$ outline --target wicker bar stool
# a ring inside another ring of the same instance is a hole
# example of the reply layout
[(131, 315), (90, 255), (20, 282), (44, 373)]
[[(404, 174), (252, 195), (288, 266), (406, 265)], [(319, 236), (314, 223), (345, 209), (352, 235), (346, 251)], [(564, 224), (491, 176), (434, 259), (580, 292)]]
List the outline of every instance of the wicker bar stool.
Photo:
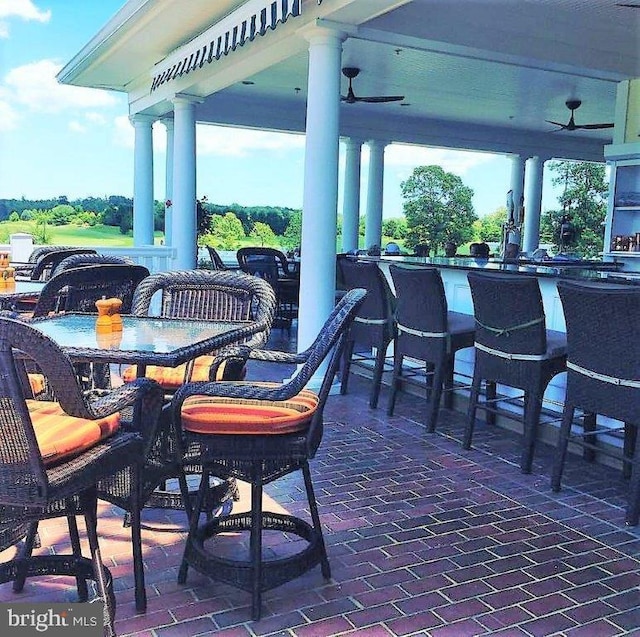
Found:
[[(467, 421), (462, 447), (470, 450), (477, 409), (482, 409), (493, 418), (498, 414), (511, 419), (520, 419), (513, 411), (498, 408), (501, 402), (518, 400), (522, 397), (496, 396), (497, 383), (524, 391), (524, 412), (523, 416), (524, 439), (520, 465), (522, 473), (530, 473), (545, 390), (551, 379), (566, 369), (566, 337), (564, 333), (547, 330), (540, 288), (536, 278), (509, 274), (468, 272), (468, 279), (472, 295), (476, 325), (474, 369)], [(480, 401), (482, 380), (487, 382), (485, 400)]]
[(358, 313), (349, 331), (343, 357), (341, 375), (341, 394), (347, 394), (349, 375), (353, 365), (369, 369), (373, 366), (372, 377), (372, 384), (369, 402), (371, 408), (377, 408), (384, 370), (393, 368), (386, 353), (390, 344), (395, 341), (397, 333), (395, 318), (396, 299), (383, 273), (375, 262), (367, 262), (349, 258), (340, 259), (342, 278), (346, 289), (362, 288), (367, 290), (367, 296)]
[[(391, 264), (389, 268), (396, 292), (397, 306), (395, 314), (398, 332), (394, 352), (394, 368), (387, 414), (393, 415), (398, 389), (401, 383), (411, 383), (426, 387), (428, 400), (427, 415), (427, 430), (431, 432), (435, 430), (440, 403), (443, 392), (446, 407), (451, 408), (454, 385), (454, 366), (456, 353), (460, 350), (474, 346), (475, 321), (473, 316), (448, 311), (446, 295), (440, 271), (435, 268), (412, 268)], [(425, 362), (423, 368), (404, 366), (405, 357)]]
[[(568, 348), (566, 397), (551, 482), (553, 491), (559, 491), (569, 442), (589, 450), (594, 454), (602, 454), (620, 458), (624, 477), (630, 478), (629, 497), (626, 519), (627, 525), (637, 525), (640, 517), (640, 420), (640, 322), (640, 288), (626, 286), (559, 281), (557, 285), (565, 316)], [(619, 422), (619, 426), (597, 426), (588, 420), (591, 414), (605, 416)], [(616, 431), (623, 433), (622, 449), (617, 450), (615, 445), (605, 446), (599, 438), (616, 435)], [(574, 430), (576, 410), (581, 410), (589, 425)]]
[[(267, 362), (298, 364), (297, 371), (291, 379), (282, 383), (215, 382), (185, 384), (174, 396), (172, 408), (177, 440), (182, 441), (184, 448), (196, 442), (202, 449), (203, 477), (191, 520), (178, 581), (184, 584), (190, 566), (217, 581), (228, 583), (252, 594), (252, 619), (260, 619), (262, 593), (297, 577), (319, 564), (326, 579), (331, 575), (309, 465), (321, 442), (323, 433), (323, 412), (344, 345), (345, 334), (365, 296), (365, 290), (352, 290), (345, 295), (334, 309), (314, 342), (306, 351), (296, 354), (242, 348), (245, 357)], [(249, 512), (221, 516), (199, 526), (203, 498), (207, 488), (208, 472), (236, 477), (251, 484), (251, 506)], [(312, 524), (296, 516), (263, 510), (263, 486), (296, 471), (302, 471)], [(280, 532), (304, 540), (304, 548), (293, 554), (287, 551), (274, 559), (267, 559), (261, 551), (264, 531)], [(327, 357), (328, 362), (318, 394), (304, 388)], [(234, 546), (229, 554), (219, 550), (220, 535), (230, 533)], [(242, 555), (243, 534), (249, 533), (249, 556)]]

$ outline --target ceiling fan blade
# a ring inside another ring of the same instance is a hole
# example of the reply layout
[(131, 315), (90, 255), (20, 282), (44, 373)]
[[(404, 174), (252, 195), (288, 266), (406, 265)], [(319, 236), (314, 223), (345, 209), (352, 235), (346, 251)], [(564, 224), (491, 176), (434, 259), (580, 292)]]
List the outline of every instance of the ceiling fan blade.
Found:
[(612, 128), (614, 127), (614, 123), (600, 123), (596, 124), (576, 125), (575, 128), (586, 129), (599, 129)]
[(381, 103), (399, 101), (404, 100), (404, 96), (367, 96), (363, 97), (356, 97), (356, 101), (371, 103)]
[(567, 125), (559, 122), (548, 120), (544, 120), (548, 123), (558, 126), (562, 129), (567, 127)]

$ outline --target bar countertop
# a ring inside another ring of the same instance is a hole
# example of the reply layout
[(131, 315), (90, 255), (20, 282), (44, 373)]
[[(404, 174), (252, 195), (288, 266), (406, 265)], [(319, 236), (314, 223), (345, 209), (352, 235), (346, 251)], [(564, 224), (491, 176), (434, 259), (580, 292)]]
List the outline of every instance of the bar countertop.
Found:
[(378, 257), (366, 256), (358, 256), (358, 260), (370, 260), (386, 264), (395, 263), (414, 266), (427, 266), (450, 269), (507, 272), (539, 277), (594, 281), (621, 284), (640, 285), (640, 273), (619, 271), (619, 263), (593, 261), (550, 261), (538, 262), (526, 260), (504, 260), (495, 258), (483, 259), (471, 257), (450, 257), (382, 256)]

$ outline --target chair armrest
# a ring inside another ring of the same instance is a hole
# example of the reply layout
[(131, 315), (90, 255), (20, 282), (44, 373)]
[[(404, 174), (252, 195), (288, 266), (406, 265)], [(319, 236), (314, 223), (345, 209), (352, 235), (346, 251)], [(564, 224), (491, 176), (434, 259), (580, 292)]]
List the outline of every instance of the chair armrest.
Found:
[(268, 350), (255, 349), (250, 352), (249, 358), (255, 360), (270, 362), (290, 364), (303, 364), (307, 359), (306, 352), (298, 353), (292, 353)]

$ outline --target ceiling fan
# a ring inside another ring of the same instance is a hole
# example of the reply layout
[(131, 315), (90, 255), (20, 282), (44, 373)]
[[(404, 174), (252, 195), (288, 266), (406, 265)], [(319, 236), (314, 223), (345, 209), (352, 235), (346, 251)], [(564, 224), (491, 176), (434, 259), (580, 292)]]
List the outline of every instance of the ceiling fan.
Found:
[(358, 102), (377, 103), (381, 103), (399, 101), (403, 100), (404, 96), (397, 95), (395, 96), (364, 96), (360, 97), (355, 95), (352, 86), (353, 79), (357, 77), (360, 72), (360, 69), (356, 67), (344, 67), (342, 70), (343, 75), (348, 78), (349, 82), (348, 90), (346, 96), (341, 96), (341, 101), (351, 104)]
[(571, 113), (569, 121), (565, 124), (549, 120), (546, 120), (547, 122), (561, 127), (555, 130), (563, 130), (572, 131), (580, 129), (602, 129), (614, 127), (614, 123), (607, 123), (585, 124), (580, 125), (575, 123), (574, 118), (574, 113), (581, 105), (581, 100), (575, 99), (570, 99), (565, 102), (568, 109), (570, 109)]

